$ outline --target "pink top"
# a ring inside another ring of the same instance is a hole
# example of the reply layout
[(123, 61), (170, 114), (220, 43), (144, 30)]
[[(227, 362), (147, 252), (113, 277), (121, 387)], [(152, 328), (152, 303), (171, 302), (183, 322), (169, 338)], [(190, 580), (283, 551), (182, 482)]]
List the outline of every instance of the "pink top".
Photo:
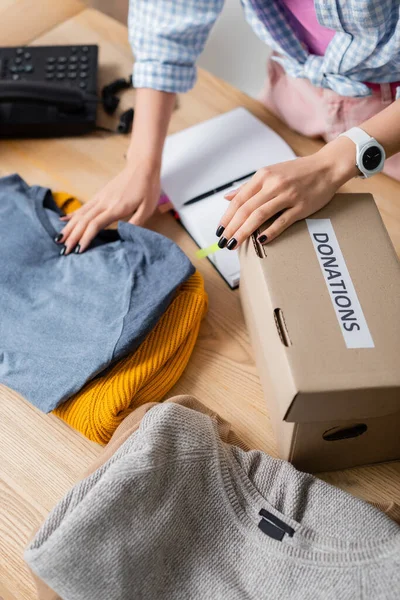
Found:
[(319, 24), (317, 18), (314, 4), (314, 0), (281, 0), (281, 2), (287, 10), (289, 23), (298, 37), (307, 47), (310, 53), (320, 56), (324, 55), (327, 47), (335, 34), (335, 31), (327, 28)]
[[(289, 23), (300, 41), (305, 44), (310, 53), (319, 56), (323, 56), (330, 42), (335, 34), (334, 30), (324, 27), (318, 22), (315, 9), (314, 0), (280, 0), (286, 10)], [(380, 91), (380, 84), (368, 82), (365, 82), (367, 86), (376, 91)], [(400, 82), (394, 82), (390, 84), (394, 98), (396, 94), (396, 89)]]

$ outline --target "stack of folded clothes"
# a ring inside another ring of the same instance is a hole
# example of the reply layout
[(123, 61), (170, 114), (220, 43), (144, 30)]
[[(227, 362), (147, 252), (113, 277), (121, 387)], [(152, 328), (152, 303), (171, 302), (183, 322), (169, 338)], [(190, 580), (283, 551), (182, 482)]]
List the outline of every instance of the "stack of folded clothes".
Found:
[(185, 255), (174, 242), (152, 231), (121, 222), (116, 230), (101, 231), (85, 253), (60, 256), (60, 248), (55, 239), (63, 227), (60, 216), (79, 207), (79, 202), (65, 194), (52, 194), (50, 190), (37, 186), (29, 187), (17, 174), (0, 179), (0, 250), (2, 258), (0, 269), (0, 382), (12, 388), (44, 412), (53, 412), (94, 441), (106, 444), (124, 416), (142, 403), (161, 400), (181, 375), (191, 355), (208, 304), (202, 278)]

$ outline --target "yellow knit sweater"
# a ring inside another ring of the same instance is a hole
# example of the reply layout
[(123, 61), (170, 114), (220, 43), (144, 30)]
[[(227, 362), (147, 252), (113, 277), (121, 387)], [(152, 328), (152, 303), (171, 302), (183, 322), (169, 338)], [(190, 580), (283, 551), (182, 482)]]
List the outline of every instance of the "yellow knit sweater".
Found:
[[(161, 401), (181, 376), (189, 360), (198, 336), (201, 321), (207, 310), (208, 300), (202, 276), (196, 271), (179, 289), (174, 299), (163, 316), (135, 353), (126, 357), (85, 385), (82, 390), (55, 409), (53, 413), (92, 440), (101, 444), (106, 444), (119, 424), (132, 410), (147, 402)], [(57, 204), (66, 213), (72, 212), (81, 206), (79, 201), (64, 193), (55, 193), (54, 198)]]

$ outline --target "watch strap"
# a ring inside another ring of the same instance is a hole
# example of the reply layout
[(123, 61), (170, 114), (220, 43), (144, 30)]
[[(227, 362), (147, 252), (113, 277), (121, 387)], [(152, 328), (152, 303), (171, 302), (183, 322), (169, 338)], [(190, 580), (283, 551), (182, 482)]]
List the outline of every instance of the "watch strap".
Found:
[(352, 140), (356, 145), (361, 147), (373, 139), (373, 138), (362, 129), (358, 127), (354, 127), (339, 135), (339, 137), (345, 136)]

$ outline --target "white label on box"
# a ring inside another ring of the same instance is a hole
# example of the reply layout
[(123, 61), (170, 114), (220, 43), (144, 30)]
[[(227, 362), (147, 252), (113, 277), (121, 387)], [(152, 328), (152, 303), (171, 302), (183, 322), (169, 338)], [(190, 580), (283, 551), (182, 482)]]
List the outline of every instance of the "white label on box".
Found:
[(347, 348), (374, 348), (374, 343), (342, 253), (330, 219), (305, 219), (329, 293)]

